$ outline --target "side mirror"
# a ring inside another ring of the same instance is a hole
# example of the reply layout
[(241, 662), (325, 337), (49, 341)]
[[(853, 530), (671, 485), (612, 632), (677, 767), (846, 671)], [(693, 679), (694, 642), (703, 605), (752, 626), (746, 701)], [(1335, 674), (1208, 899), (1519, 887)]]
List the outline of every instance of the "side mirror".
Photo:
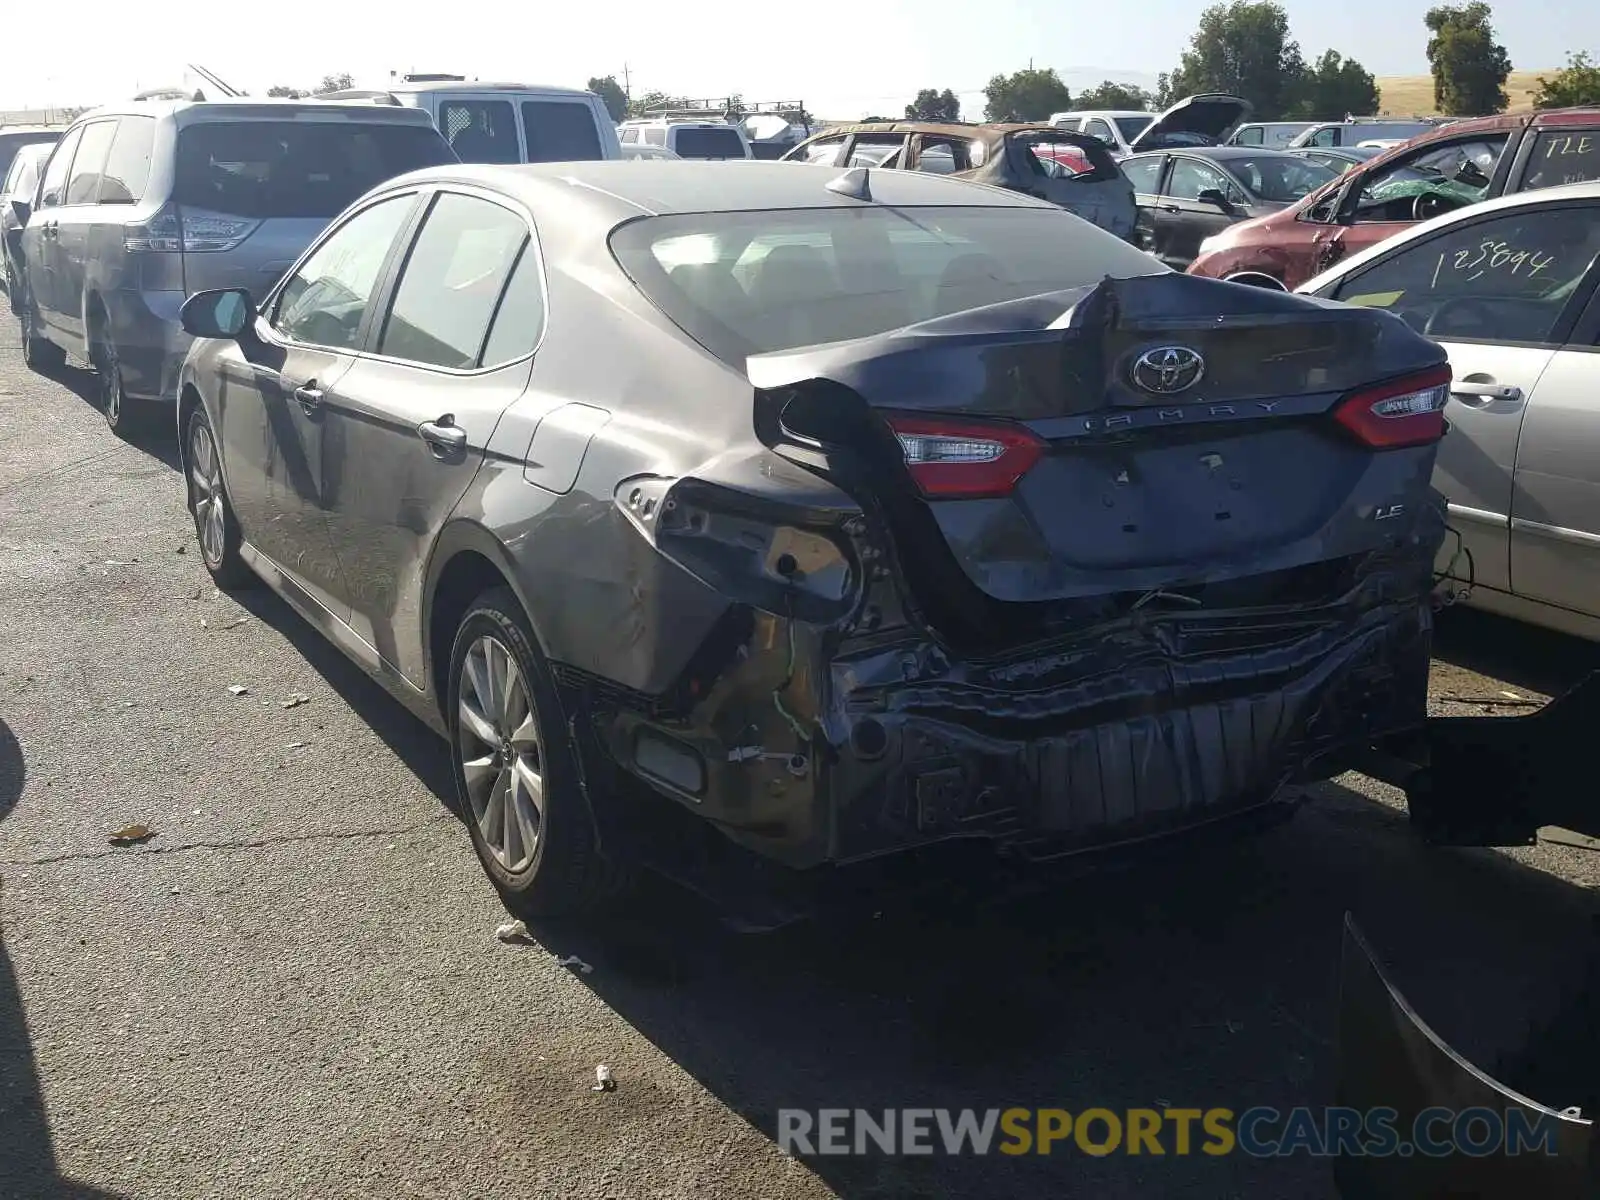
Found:
[(17, 198), (13, 198), (10, 203), (20, 226), (26, 226), (33, 207), (29, 201)]
[(188, 298), (181, 307), (180, 318), (183, 329), (192, 336), (201, 338), (234, 339), (244, 332), (255, 307), (249, 292), (242, 289), (225, 289), (200, 292)]
[(1226, 209), (1230, 206), (1225, 194), (1220, 189), (1208, 188), (1200, 191), (1196, 198), (1199, 202), (1209, 204)]

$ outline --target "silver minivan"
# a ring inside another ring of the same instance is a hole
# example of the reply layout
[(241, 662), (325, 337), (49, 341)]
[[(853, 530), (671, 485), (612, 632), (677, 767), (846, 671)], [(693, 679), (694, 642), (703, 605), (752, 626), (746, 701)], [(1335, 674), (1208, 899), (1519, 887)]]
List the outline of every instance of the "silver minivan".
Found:
[(85, 361), (96, 371), (107, 423), (121, 434), (140, 416), (144, 401), (172, 401), (179, 367), (190, 343), (177, 318), (185, 297), (198, 291), (237, 286), (264, 295), (320, 231), (354, 199), (396, 175), (457, 160), (426, 112), (404, 107), (349, 106), (287, 101), (160, 101), (101, 108), (79, 119), (61, 138), (26, 209), (22, 241), (23, 286), (17, 305), (27, 363), (48, 370), (70, 359)]

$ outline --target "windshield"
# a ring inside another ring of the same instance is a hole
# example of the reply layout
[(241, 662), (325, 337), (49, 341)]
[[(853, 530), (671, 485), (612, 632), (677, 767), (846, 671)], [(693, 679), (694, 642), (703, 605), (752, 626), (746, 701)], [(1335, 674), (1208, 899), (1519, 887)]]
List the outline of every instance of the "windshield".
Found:
[(1220, 163), (1254, 196), (1264, 201), (1288, 203), (1301, 199), (1337, 176), (1337, 172), (1322, 164), (1295, 156), (1266, 154), (1256, 157), (1230, 158)]
[(681, 127), (675, 132), (674, 149), (680, 158), (745, 158), (744, 146), (736, 130), (730, 128), (709, 128)]
[(1014, 207), (833, 208), (687, 214), (642, 218), (617, 227), (609, 242), (621, 266), (650, 301), (713, 354), (740, 368), (748, 355), (878, 334), (965, 309), (1093, 284), (1108, 276), (1123, 278), (1166, 272), (1155, 258), (1063, 211)]
[(1154, 119), (1153, 115), (1142, 117), (1120, 117), (1114, 119), (1117, 126), (1124, 140), (1130, 142), (1146, 129)]
[(431, 126), (329, 121), (262, 121), (210, 121), (185, 127), (179, 132), (173, 200), (182, 205), (248, 218), (332, 218), (372, 187), (411, 170), (456, 161), (440, 133)]

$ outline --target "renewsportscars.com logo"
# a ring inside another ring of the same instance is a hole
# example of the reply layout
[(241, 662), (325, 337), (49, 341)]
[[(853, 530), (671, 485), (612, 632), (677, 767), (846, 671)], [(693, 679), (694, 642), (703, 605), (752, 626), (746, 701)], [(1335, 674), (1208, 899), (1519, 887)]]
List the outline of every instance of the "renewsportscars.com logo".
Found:
[(796, 1156), (868, 1155), (1048, 1155), (1058, 1152), (1102, 1157), (1113, 1154), (1280, 1157), (1508, 1155), (1557, 1153), (1557, 1124), (1546, 1116), (1518, 1108), (1425, 1109), (1406, 1128), (1393, 1108), (1296, 1107), (1286, 1111), (1260, 1105), (1238, 1112), (1225, 1108), (1089, 1108), (1076, 1112), (1059, 1108), (959, 1109), (779, 1109), (778, 1142), (781, 1151)]

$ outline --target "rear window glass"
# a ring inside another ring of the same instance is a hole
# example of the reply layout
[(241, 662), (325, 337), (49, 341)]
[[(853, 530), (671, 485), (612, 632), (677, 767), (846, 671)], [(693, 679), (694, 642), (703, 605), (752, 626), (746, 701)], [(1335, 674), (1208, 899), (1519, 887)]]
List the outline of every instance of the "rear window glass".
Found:
[(1138, 117), (1136, 118), (1115, 118), (1115, 122), (1122, 134), (1124, 140), (1130, 142), (1146, 129), (1154, 119), (1153, 117)]
[(1326, 165), (1303, 157), (1275, 154), (1257, 157), (1229, 157), (1220, 164), (1255, 196), (1270, 202), (1293, 202), (1305, 197), (1336, 177), (1337, 173)]
[(207, 122), (186, 127), (179, 134), (173, 200), (182, 205), (251, 218), (331, 218), (373, 187), (408, 171), (453, 161), (437, 131), (426, 126), (370, 124), (342, 121), (275, 121)]
[(674, 150), (681, 158), (745, 158), (744, 148), (737, 132), (731, 128), (723, 129), (683, 127), (677, 130), (674, 139)]
[(611, 246), (621, 265), (645, 295), (685, 331), (725, 361), (741, 367), (747, 355), (877, 334), (964, 309), (1093, 284), (1106, 276), (1129, 277), (1163, 272), (1166, 268), (1132, 246), (1061, 211), (1002, 207), (888, 209), (876, 207), (680, 214), (635, 220), (612, 232)]
[(40, 131), (36, 133), (16, 134), (0, 134), (0, 179), (8, 172), (17, 151), (23, 146), (33, 144), (52, 144), (59, 139), (59, 134)]
[(1538, 136), (1529, 157), (1523, 184), (1525, 190), (1600, 180), (1600, 126), (1591, 131), (1542, 132)]
[(514, 109), (509, 101), (452, 101), (441, 103), (439, 114), (439, 126), (451, 149), (463, 163), (518, 163), (521, 157)]
[(141, 199), (149, 177), (156, 122), (150, 118), (123, 116), (120, 121), (104, 167), (100, 199), (102, 203), (133, 203)]
[(524, 101), (521, 107), (526, 139), (527, 162), (591, 161), (603, 158), (599, 132), (593, 110), (588, 104), (573, 102), (541, 101)]

